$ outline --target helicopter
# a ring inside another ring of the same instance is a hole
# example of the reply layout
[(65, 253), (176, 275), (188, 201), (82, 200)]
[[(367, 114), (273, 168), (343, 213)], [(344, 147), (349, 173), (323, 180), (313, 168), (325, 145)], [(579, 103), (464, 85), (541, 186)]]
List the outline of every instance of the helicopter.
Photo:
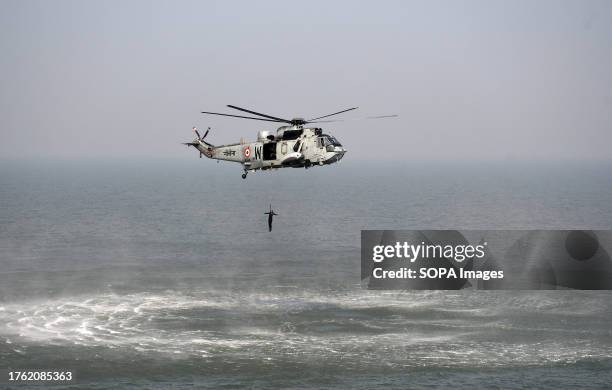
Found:
[[(257, 112), (232, 105), (227, 105), (227, 107), (254, 115), (259, 117), (237, 115), (204, 111), (203, 114), (215, 115), (287, 124), (278, 128), (275, 134), (267, 130), (258, 131), (256, 142), (244, 142), (215, 146), (204, 140), (210, 131), (210, 126), (201, 137), (197, 127), (192, 127), (197, 139), (183, 144), (196, 148), (200, 155), (212, 159), (241, 163), (244, 170), (241, 178), (246, 179), (249, 172), (262, 171), (281, 168), (306, 168), (329, 165), (340, 161), (347, 151), (333, 135), (323, 133), (323, 129), (319, 127), (306, 125), (335, 121), (322, 119), (357, 109), (359, 107), (353, 107), (330, 114), (306, 120), (302, 118), (285, 119)], [(367, 119), (394, 117), (398, 115), (383, 115), (385, 116), (369, 117)]]

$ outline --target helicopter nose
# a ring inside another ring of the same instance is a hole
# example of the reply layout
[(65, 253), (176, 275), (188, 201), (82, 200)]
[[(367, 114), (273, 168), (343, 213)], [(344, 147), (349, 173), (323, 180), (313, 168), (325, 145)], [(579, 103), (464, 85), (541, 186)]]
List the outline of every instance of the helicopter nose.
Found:
[(341, 147), (337, 147), (335, 151), (335, 157), (336, 161), (340, 161), (344, 156), (347, 151), (345, 148)]

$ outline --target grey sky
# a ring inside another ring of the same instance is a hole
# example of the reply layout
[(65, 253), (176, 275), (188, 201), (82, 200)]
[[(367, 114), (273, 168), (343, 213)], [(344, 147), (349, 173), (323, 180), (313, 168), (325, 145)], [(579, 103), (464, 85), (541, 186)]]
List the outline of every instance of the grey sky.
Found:
[(318, 116), (356, 105), (361, 108), (340, 118), (359, 118), (370, 115), (399, 114), (399, 119), (332, 123), (324, 127), (350, 149), (348, 157), (359, 160), (408, 159), (610, 159), (612, 155), (612, 2), (608, 1), (367, 1), (182, 2), (40, 1), (0, 1), (0, 156), (6, 158), (194, 158), (195, 154), (177, 143), (192, 140), (191, 126), (214, 127), (209, 141), (220, 144), (255, 137), (257, 131), (275, 125), (262, 122), (206, 116), (198, 112), (204, 110), (230, 112), (224, 105), (232, 104), (279, 116)]

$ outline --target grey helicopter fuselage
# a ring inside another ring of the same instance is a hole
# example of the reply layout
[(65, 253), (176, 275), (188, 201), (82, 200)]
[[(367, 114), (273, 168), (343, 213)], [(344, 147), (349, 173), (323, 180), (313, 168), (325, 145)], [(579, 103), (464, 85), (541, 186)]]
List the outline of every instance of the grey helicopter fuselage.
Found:
[(332, 135), (324, 134), (322, 128), (312, 128), (299, 125), (281, 126), (275, 134), (265, 130), (258, 133), (257, 141), (215, 146), (197, 138), (191, 143), (202, 154), (211, 159), (236, 162), (242, 164), (244, 171), (243, 178), (246, 178), (246, 172), (290, 167), (295, 168), (327, 165), (340, 161), (347, 151)]

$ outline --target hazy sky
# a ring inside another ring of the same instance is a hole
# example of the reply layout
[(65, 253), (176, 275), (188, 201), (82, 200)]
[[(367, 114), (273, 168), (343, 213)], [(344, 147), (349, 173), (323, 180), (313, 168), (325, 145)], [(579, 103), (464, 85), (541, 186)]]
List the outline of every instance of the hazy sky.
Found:
[(213, 127), (209, 141), (219, 144), (255, 138), (257, 130), (276, 127), (271, 123), (200, 115), (203, 110), (229, 112), (228, 103), (283, 117), (315, 117), (357, 105), (360, 109), (342, 116), (347, 119), (386, 114), (400, 114), (398, 119), (330, 123), (324, 127), (349, 149), (348, 157), (361, 160), (406, 159), (612, 159), (612, 1), (273, 1), (163, 2), (105, 1), (0, 1), (0, 155), (4, 158), (196, 158), (197, 153), (178, 144), (193, 139), (191, 126)]

